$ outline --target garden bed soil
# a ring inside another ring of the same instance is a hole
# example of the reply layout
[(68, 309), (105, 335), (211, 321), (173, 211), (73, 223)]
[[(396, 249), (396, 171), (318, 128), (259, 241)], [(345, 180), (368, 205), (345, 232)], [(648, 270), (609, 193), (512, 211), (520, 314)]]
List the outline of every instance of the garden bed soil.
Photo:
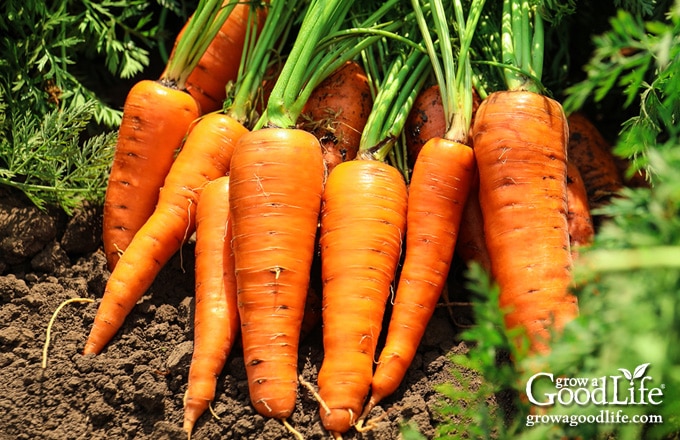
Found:
[[(98, 208), (82, 209), (71, 218), (59, 212), (40, 211), (19, 194), (0, 188), (0, 388), (0, 440), (67, 439), (186, 439), (182, 427), (182, 403), (192, 351), (192, 328), (194, 303), (193, 246), (190, 242), (164, 268), (150, 289), (128, 317), (123, 328), (99, 356), (83, 356), (81, 352), (109, 275), (101, 247), (101, 213)], [(393, 440), (398, 438), (401, 423), (412, 422), (427, 438), (432, 437), (440, 419), (436, 410), (443, 397), (434, 390), (438, 384), (449, 383), (458, 387), (449, 355), (467, 352), (466, 343), (459, 341), (460, 323), (469, 322), (469, 310), (440, 307), (430, 323), (412, 366), (400, 388), (371, 413), (371, 417), (382, 417), (373, 430), (361, 434), (352, 430), (342, 438), (349, 439)], [(250, 403), (241, 347), (235, 346), (219, 379), (216, 397), (212, 405), (217, 418), (207, 413), (197, 422), (192, 439), (294, 439), (280, 422), (257, 415)], [(330, 438), (320, 423), (318, 404), (307, 390), (301, 386), (295, 411), (289, 422), (306, 440)], [(299, 369), (303, 378), (314, 385), (322, 359), (321, 327), (317, 326), (303, 341), (300, 348)], [(46, 368), (41, 366), (48, 323), (59, 304), (71, 298), (94, 298), (94, 303), (70, 303), (59, 312), (52, 328)], [(459, 370), (469, 377), (472, 373)]]

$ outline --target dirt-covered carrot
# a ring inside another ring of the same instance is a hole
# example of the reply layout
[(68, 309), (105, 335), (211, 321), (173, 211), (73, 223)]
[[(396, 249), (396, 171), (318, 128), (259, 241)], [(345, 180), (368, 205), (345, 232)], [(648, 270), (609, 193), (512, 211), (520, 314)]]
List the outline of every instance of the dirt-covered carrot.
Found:
[(574, 257), (579, 247), (591, 244), (595, 234), (595, 232), (586, 189), (584, 182), (576, 166), (571, 161), (567, 161), (567, 197), (568, 207), (567, 216), (572, 254)]
[(354, 159), (358, 151), (361, 135), (372, 106), (372, 96), (369, 81), (362, 66), (357, 61), (348, 61), (345, 65), (339, 68), (316, 87), (306, 104), (301, 117), (301, 128), (309, 131), (319, 138), (323, 150), (324, 160), (329, 173), (338, 164), (344, 161)]
[(567, 121), (562, 108), (558, 102), (539, 93), (540, 89), (534, 79), (541, 78), (542, 56), (542, 18), (535, 7), (524, 1), (505, 0), (503, 13), (504, 60), (521, 70), (505, 69), (508, 89), (490, 94), (477, 109), (472, 132), (480, 182), (479, 200), (483, 215), (487, 248), (491, 262), (491, 272), (500, 289), (500, 305), (506, 313), (505, 322), (509, 329), (524, 329), (529, 339), (531, 352), (549, 351), (549, 341), (553, 332), (557, 332), (578, 313), (576, 298), (570, 292), (572, 260), (570, 249), (567, 216), (567, 154), (568, 132)]
[[(374, 406), (384, 398), (394, 393), (404, 378), (446, 283), (453, 257), (460, 222), (475, 172), (475, 160), (472, 148), (467, 145), (472, 109), (472, 96), (470, 83), (471, 70), (464, 43), (455, 63), (446, 16), (453, 15), (453, 11), (446, 12), (442, 0), (432, 0), (432, 14), (444, 64), (443, 71), (420, 3), (416, 0), (412, 3), (417, 15), (435, 73), (440, 81), (438, 89), (442, 95), (442, 110), (445, 126), (442, 134), (429, 138), (418, 154), (410, 180), (408, 200), (405, 255), (396, 290), (385, 344), (381, 352), (371, 384), (371, 397), (364, 411), (367, 415)], [(458, 40), (463, 42), (471, 39), (483, 2), (473, 2), (468, 20), (463, 21), (462, 3), (454, 2), (460, 21)], [(457, 71), (456, 64), (462, 65)]]
[(401, 251), (406, 218), (407, 191), (403, 177), (397, 169), (381, 161), (356, 159), (338, 165), (329, 176), (324, 190), (320, 237), (323, 289), (323, 333), (324, 359), (318, 375), (319, 394), (325, 405), (320, 410), (324, 428), (335, 433), (344, 433), (357, 422), (368, 394), (372, 376), (376, 346), (382, 327), (383, 316)]
[(435, 84), (423, 89), (418, 95), (414, 103), (405, 126), (404, 130), (408, 154), (408, 161), (411, 168), (415, 165), (415, 162), (420, 151), (427, 141), (435, 137), (442, 137), (446, 131), (446, 125), (447, 125), (442, 102), (441, 92), (437, 84)]
[(183, 427), (189, 437), (198, 418), (204, 413), (215, 396), (217, 381), (240, 330), (240, 325), (238, 311), (234, 259), (231, 247), (231, 230), (229, 202), (229, 176), (224, 176), (207, 183), (201, 193), (196, 209), (195, 277), (194, 347), (189, 372), (187, 389), (184, 400), (184, 416)]
[(103, 245), (109, 271), (114, 269), (121, 255), (126, 249), (137, 232), (152, 214), (159, 198), (159, 191), (187, 132), (191, 124), (201, 113), (200, 104), (184, 90), (186, 79), (212, 37), (226, 19), (233, 5), (221, 9), (222, 0), (201, 0), (194, 15), (168, 64), (168, 68), (158, 81), (142, 80), (131, 88), (126, 99), (116, 149), (106, 193), (103, 210)]
[(582, 112), (576, 112), (568, 116), (569, 135), (568, 152), (569, 161), (577, 167), (585, 185), (590, 205), (594, 207), (606, 201), (623, 187), (623, 183), (619, 169), (608, 142), (594, 124)]
[[(262, 26), (268, 11), (268, 2), (236, 2), (225, 0), (225, 6), (229, 3), (234, 4), (233, 9), (187, 78), (185, 83), (186, 91), (198, 102), (203, 113), (213, 112), (222, 108), (226, 95), (227, 85), (237, 80), (245, 45), (252, 44)], [(190, 19), (177, 36), (175, 45), (181, 40), (190, 22)]]
[(195, 211), (200, 191), (208, 182), (224, 175), (228, 169), (235, 143), (248, 130), (231, 118), (222, 114), (209, 114), (199, 121), (190, 132), (180, 153), (171, 168), (160, 191), (158, 203), (153, 213), (140, 229), (133, 239), (111, 274), (108, 281), (84, 350), (84, 354), (99, 353), (121, 327), (127, 315), (150, 286), (163, 266), (192, 234), (195, 223)]

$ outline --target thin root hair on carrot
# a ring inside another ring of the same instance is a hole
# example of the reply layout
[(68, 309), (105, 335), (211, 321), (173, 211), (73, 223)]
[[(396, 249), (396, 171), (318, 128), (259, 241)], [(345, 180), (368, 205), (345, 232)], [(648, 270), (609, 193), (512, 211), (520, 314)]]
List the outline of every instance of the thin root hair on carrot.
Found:
[(315, 389), (313, 385), (306, 380), (300, 375), (299, 380), (300, 384), (307, 388), (314, 398), (321, 406), (325, 410), (327, 414), (331, 413), (330, 409)]
[(298, 431), (288, 422), (286, 418), (282, 419), (283, 424), (286, 428), (296, 439), (300, 440), (304, 440), (304, 436)]
[(211, 414), (215, 419), (219, 421), (221, 419), (217, 414), (214, 409), (212, 405), (212, 403), (211, 401), (208, 405), (208, 408)]
[(63, 307), (71, 303), (79, 302), (82, 303), (93, 303), (95, 299), (87, 298), (70, 298), (70, 299), (63, 301), (56, 309), (52, 315), (47, 327), (45, 341), (43, 349), (42, 359), (42, 363), (41, 365), (42, 369), (45, 369), (47, 365), (47, 357), (50, 341), (51, 335), (51, 331), (57, 316)]
[(378, 416), (369, 419), (368, 416), (375, 406), (367, 405), (356, 424), (355, 427), (356, 430), (361, 433), (367, 432), (377, 427), (377, 423), (381, 421), (387, 417), (389, 413), (396, 409), (400, 409), (400, 407), (394, 406), (386, 410)]

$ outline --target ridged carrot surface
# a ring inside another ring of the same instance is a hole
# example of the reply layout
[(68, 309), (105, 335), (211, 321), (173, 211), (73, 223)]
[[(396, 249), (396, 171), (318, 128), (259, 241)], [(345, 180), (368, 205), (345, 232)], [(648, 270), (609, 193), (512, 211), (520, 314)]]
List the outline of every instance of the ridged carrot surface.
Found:
[(200, 192), (208, 182), (224, 175), (228, 171), (234, 144), (248, 130), (233, 119), (221, 114), (211, 114), (202, 119), (191, 131), (180, 153), (171, 168), (160, 191), (158, 204), (152, 214), (136, 234), (111, 274), (108, 281), (84, 350), (84, 354), (99, 353), (121, 327), (126, 317), (151, 285), (162, 268), (192, 234), (195, 226), (195, 211)]
[(371, 386), (371, 395), (367, 410), (395, 391), (402, 381), (414, 357), (427, 325), (434, 311), (448, 277), (456, 243), (460, 222), (475, 172), (475, 161), (472, 149), (466, 145), (436, 136), (428, 141), (419, 152), (410, 181), (407, 214), (405, 255), (396, 290), (385, 345), (381, 352)]
[(381, 332), (383, 316), (401, 252), (406, 223), (407, 190), (402, 176), (397, 169), (379, 161), (355, 159), (338, 165), (329, 175), (324, 191), (321, 224), (320, 244), (322, 264), (323, 308), (322, 312), (324, 359), (318, 375), (319, 394), (330, 410), (329, 414), (321, 407), (321, 417), (324, 427), (330, 432), (343, 433), (357, 422), (368, 394), (373, 372), (377, 340)]
[(285, 419), (293, 412), (297, 395), (298, 372), (297, 367), (299, 339), (309, 285), (311, 264), (314, 254), (324, 175), (323, 161), (318, 140), (311, 133), (294, 129), (264, 128), (249, 133), (240, 139), (235, 150), (231, 165), (230, 201), (233, 225), (233, 239), (243, 350), (251, 400), (256, 410), (264, 416)]
[(189, 94), (154, 81), (142, 80), (133, 86), (126, 99), (113, 162), (106, 193), (103, 210), (103, 244), (109, 270), (113, 270), (121, 254), (128, 246), (137, 232), (153, 213), (159, 196), (159, 191), (172, 164), (176, 154), (191, 124), (199, 115), (199, 108), (196, 102)]
[(183, 429), (190, 435), (197, 420), (207, 409), (215, 397), (218, 378), (237, 338), (240, 328), (238, 311), (235, 273), (233, 253), (231, 247), (231, 233), (229, 197), (229, 176), (224, 176), (209, 182), (202, 191), (196, 209), (195, 288), (194, 337), (193, 355), (190, 366), (184, 403), (184, 414)]
[(551, 331), (558, 330), (578, 313), (576, 298), (569, 292), (572, 262), (570, 251), (567, 217), (567, 150), (568, 134), (566, 118), (560, 104), (549, 98), (535, 93), (523, 91), (501, 91), (492, 94), (484, 100), (477, 111), (472, 133), (480, 181), (479, 199), (484, 219), (485, 236), (493, 275), (500, 288), (500, 305), (506, 312), (506, 325), (510, 328), (520, 327), (526, 329), (533, 351), (547, 351)]

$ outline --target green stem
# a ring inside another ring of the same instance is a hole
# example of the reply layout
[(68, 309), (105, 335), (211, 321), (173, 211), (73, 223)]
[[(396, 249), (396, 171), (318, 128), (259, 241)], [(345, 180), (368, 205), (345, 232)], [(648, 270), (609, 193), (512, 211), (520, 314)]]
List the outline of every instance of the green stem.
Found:
[(393, 62), (380, 90), (377, 95), (372, 109), (361, 137), (360, 147), (361, 158), (369, 156), (378, 160), (385, 160), (398, 138), (403, 129), (405, 122), (414, 100), (427, 77), (423, 73), (430, 64), (429, 59), (422, 50), (413, 50), (407, 55), (398, 56)]
[(303, 106), (294, 106), (305, 81), (305, 74), (314, 55), (316, 46), (321, 39), (325, 35), (342, 21), (353, 0), (312, 0), (306, 13), (288, 58), (272, 91), (267, 107), (265, 118), (261, 118), (256, 125), (256, 128), (265, 125), (277, 127), (294, 127)]
[[(240, 67), (235, 89), (233, 100), (226, 108), (226, 113), (243, 124), (248, 126), (253, 124), (251, 114), (254, 102), (267, 70), (271, 58), (275, 53), (274, 47), (287, 33), (293, 21), (294, 14), (298, 12), (298, 7), (302, 0), (272, 0), (270, 4), (270, 8), (265, 21), (257, 38), (257, 26), (251, 26), (250, 38), (253, 43), (246, 45), (247, 51), (244, 51), (243, 60)], [(249, 19), (252, 24), (257, 18), (257, 10), (253, 7), (250, 12)]]
[(544, 45), (544, 32), (543, 23), (536, 6), (530, 4), (529, 0), (504, 0), (501, 30), (501, 39), (502, 59), (504, 64), (520, 69), (504, 69), (504, 75), (508, 90), (525, 90), (540, 93), (542, 89), (541, 82)]
[(178, 88), (183, 89), (187, 78), (198, 62), (236, 5), (237, 1), (230, 2), (222, 6), (222, 0), (200, 0), (196, 10), (189, 20), (184, 32), (178, 42), (174, 52), (169, 60), (162, 80), (175, 83)]

